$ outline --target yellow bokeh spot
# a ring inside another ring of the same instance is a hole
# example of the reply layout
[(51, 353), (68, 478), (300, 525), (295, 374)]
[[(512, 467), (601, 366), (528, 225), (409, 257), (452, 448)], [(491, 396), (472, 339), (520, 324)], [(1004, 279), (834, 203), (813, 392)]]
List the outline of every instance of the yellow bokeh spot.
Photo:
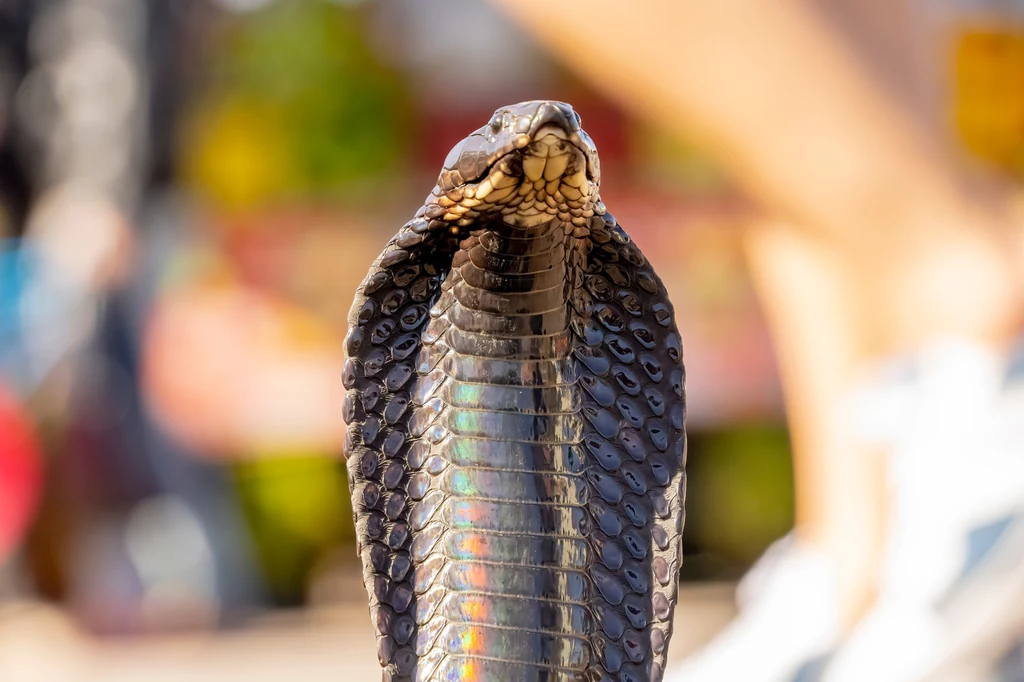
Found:
[(953, 42), (952, 55), (952, 115), (957, 131), (967, 148), (980, 157), (1019, 174), (1024, 174), (1024, 90), (1020, 87), (1024, 74), (1024, 25), (1008, 24), (1004, 26), (963, 26)]
[(198, 108), (188, 127), (183, 153), (183, 167), (187, 183), (208, 199), (226, 208), (249, 209), (284, 195), (299, 183), (285, 137), (283, 117), (270, 106), (240, 98), (229, 98), (211, 102)]

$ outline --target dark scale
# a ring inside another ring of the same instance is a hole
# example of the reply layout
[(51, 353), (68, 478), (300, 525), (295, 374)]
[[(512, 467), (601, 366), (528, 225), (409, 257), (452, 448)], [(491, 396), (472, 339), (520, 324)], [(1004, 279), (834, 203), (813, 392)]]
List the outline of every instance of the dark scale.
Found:
[(346, 343), (345, 388), (346, 449), (359, 547), (384, 678), (401, 682), (443, 680), (612, 680), (644, 682), (661, 679), (669, 642), (680, 556), (685, 480), (684, 394), (681, 344), (664, 288), (645, 258), (599, 199), (600, 168), (592, 142), (568, 104), (537, 101), (504, 108), (450, 152), (436, 186), (418, 213), (385, 248), (355, 296)]

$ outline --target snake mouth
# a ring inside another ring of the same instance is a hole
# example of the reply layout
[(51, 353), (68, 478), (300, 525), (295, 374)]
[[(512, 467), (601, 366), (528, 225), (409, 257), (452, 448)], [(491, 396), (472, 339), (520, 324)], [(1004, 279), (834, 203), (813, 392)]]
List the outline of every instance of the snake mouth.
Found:
[(520, 134), (514, 143), (497, 154), (491, 164), (476, 176), (465, 181), (465, 187), (479, 186), (489, 178), (494, 185), (500, 184), (501, 178), (497, 173), (513, 177), (521, 177), (524, 181), (535, 183), (552, 181), (566, 175), (571, 177), (570, 184), (579, 188), (585, 182), (594, 183), (594, 174), (582, 141), (577, 134), (556, 125), (547, 124), (531, 134)]
[(574, 142), (564, 129), (553, 125), (548, 125), (537, 131), (532, 140), (523, 150), (523, 173), (529, 181), (536, 183), (542, 180), (551, 181), (559, 178), (571, 171), (572, 176), (582, 172), (580, 180), (593, 181), (582, 147)]
[(600, 169), (596, 149), (592, 140), (580, 126), (580, 117), (566, 104), (534, 100), (498, 110), (488, 124), (455, 146), (446, 158), (433, 195), (428, 201), (440, 204), (446, 211), (442, 217), (460, 227), (468, 227), (478, 217), (500, 215), (504, 221), (517, 226), (539, 225), (557, 216), (567, 223), (582, 227), (591, 216), (604, 210), (599, 198)]
[[(498, 158), (476, 182), (467, 183), (467, 193), (473, 193), (476, 199), (499, 203), (513, 193), (527, 197), (532, 191), (541, 194), (541, 201), (547, 201), (546, 195), (554, 197), (557, 204), (562, 202), (564, 198), (579, 200), (596, 192), (586, 154), (578, 140), (574, 140), (575, 134), (559, 126), (550, 124), (542, 127), (531, 135), (522, 135), (517, 142), (517, 149)], [(559, 190), (569, 187), (567, 195)]]
[[(570, 159), (579, 160), (579, 166), (583, 171), (584, 180), (595, 182), (594, 170), (591, 166), (586, 149), (588, 145), (581, 139), (579, 132), (569, 129), (557, 124), (548, 123), (531, 132), (530, 139), (525, 148), (529, 157), (548, 159), (554, 161), (554, 166), (549, 168), (547, 160), (543, 165), (538, 161), (533, 161), (535, 166), (544, 168), (541, 173), (548, 181), (565, 171), (560, 164), (564, 156), (567, 166)], [(530, 176), (536, 182), (537, 177)]]
[(507, 154), (495, 163), (480, 182), (467, 186), (463, 205), (468, 204), (479, 213), (500, 213), (506, 222), (523, 227), (537, 226), (558, 216), (567, 222), (588, 213), (593, 214), (592, 207), (597, 195), (596, 185), (588, 177), (586, 155), (562, 133), (543, 131), (522, 149)]

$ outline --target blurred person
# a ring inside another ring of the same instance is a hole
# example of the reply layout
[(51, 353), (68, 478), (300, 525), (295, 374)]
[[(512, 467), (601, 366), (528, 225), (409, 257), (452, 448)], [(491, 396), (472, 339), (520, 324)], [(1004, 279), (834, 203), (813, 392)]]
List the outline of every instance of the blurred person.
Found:
[(32, 420), (46, 424), (48, 452), (46, 490), (24, 552), (25, 594), (61, 600), (94, 631), (119, 632), (212, 625), (226, 612), (262, 603), (263, 596), (228, 473), (197, 460), (153, 423), (143, 405), (138, 376), (140, 323), (157, 276), (162, 214), (154, 200), (170, 177), (167, 142), (176, 104), (173, 60), (179, 52), (183, 13), (195, 3), (163, 0), (13, 0), (0, 3), (0, 199), (10, 205), (15, 237), (9, 253), (17, 289), (8, 290), (11, 334), (1, 339), (0, 381), (8, 381), (20, 402), (32, 402)]
[[(870, 41), (843, 33), (825, 9), (872, 17), (890, 31), (889, 48), (905, 39), (914, 3), (798, 2), (761, 3), (750, 0), (653, 1), (637, 7), (609, 1), (497, 0), (544, 44), (624, 107), (687, 138), (700, 140), (773, 217), (753, 221), (746, 238), (749, 261), (775, 339), (793, 442), (798, 511), (795, 532), (772, 547), (739, 586), (740, 617), (706, 649), (673, 673), (678, 680), (921, 680), (958, 642), (979, 641), (1017, 617), (1024, 557), (1018, 557), (1024, 485), (1020, 358), (1012, 351), (1024, 327), (1024, 229), (1008, 192), (976, 181), (963, 172), (914, 103), (891, 95), (894, 75), (882, 66), (911, 60), (905, 53), (885, 62)], [(953, 618), (985, 605), (986, 618)], [(938, 608), (959, 598), (961, 611)], [(970, 621), (974, 630), (952, 627)]]

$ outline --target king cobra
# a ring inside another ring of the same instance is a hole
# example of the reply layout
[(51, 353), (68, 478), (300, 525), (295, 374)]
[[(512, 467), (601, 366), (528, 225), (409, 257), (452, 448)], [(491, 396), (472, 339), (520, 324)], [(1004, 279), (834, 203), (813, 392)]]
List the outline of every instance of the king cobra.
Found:
[(646, 681), (662, 679), (676, 601), (685, 491), (685, 403), (681, 343), (665, 288), (647, 260), (601, 202), (599, 156), (577, 113), (565, 102), (530, 101), (503, 108), (449, 152), (436, 185), (413, 219), (400, 229), (369, 269), (352, 305), (343, 374), (346, 457), (360, 554), (384, 681)]

